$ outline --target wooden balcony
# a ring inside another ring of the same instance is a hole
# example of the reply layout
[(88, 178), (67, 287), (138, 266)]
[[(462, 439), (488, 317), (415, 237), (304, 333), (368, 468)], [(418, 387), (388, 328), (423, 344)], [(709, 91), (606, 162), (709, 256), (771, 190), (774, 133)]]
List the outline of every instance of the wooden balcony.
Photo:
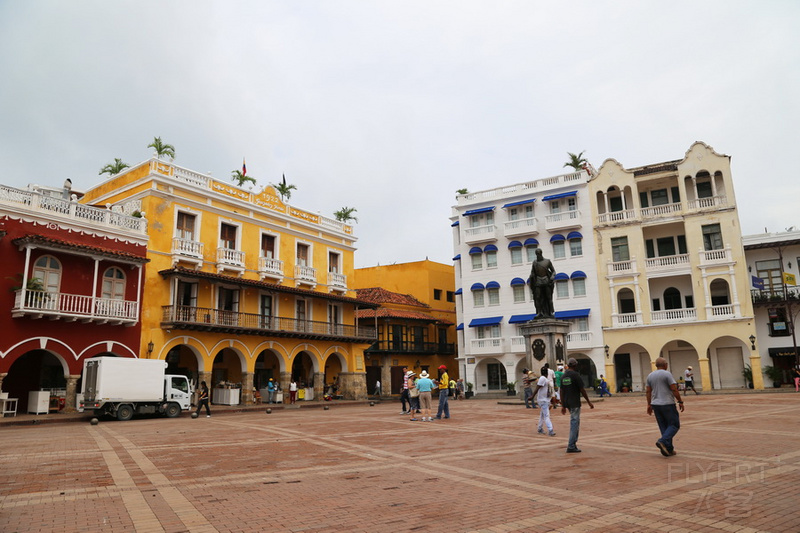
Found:
[(51, 320), (80, 321), (86, 323), (90, 323), (133, 326), (138, 322), (139, 310), (139, 302), (135, 301), (109, 299), (90, 296), (21, 289), (16, 292), (12, 318), (26, 317), (35, 319), (46, 318)]
[(372, 343), (376, 338), (376, 331), (374, 327), (369, 327), (303, 320), (216, 309), (184, 306), (162, 306), (162, 315), (161, 328), (166, 329), (179, 329), (212, 331), (231, 334), (237, 334), (301, 338), (321, 340), (337, 340), (349, 342)]

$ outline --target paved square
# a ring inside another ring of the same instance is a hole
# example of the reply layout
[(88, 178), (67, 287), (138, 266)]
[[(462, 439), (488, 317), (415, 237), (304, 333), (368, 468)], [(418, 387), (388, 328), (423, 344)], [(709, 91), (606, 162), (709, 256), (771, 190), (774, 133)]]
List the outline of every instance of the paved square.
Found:
[(452, 402), (452, 419), (429, 423), (409, 422), (397, 403), (309, 408), (216, 414), (211, 418), (108, 420), (94, 427), (84, 421), (54, 424), (0, 426), (0, 530), (4, 532), (77, 531), (291, 531), (401, 532), (406, 531), (564, 531), (643, 532), (647, 531), (776, 532), (800, 531), (800, 393), (688, 396), (676, 445), (677, 457), (662, 457), (654, 444), (659, 435), (654, 418), (646, 416), (644, 398), (618, 395), (583, 410), (579, 454), (565, 454), (569, 417), (553, 414), (556, 438), (535, 433), (536, 411), (487, 399)]

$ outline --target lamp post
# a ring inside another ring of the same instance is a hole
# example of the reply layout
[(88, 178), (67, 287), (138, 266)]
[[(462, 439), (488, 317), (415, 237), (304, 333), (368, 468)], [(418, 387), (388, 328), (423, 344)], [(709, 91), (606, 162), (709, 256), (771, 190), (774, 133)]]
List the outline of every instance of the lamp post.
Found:
[(152, 353), (154, 349), (154, 343), (151, 341), (150, 341), (147, 346), (147, 351), (149, 357)]
[(751, 350), (755, 351), (756, 350), (755, 343), (756, 338), (755, 336), (751, 334), (749, 337), (749, 339), (751, 343)]
[(606, 359), (609, 359), (609, 351), (610, 347), (607, 345), (604, 346), (605, 354)]

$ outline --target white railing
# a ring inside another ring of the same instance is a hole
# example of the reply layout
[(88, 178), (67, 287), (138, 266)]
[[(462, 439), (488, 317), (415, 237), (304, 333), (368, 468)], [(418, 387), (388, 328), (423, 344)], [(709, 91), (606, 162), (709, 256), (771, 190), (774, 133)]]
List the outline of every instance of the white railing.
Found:
[(680, 213), (682, 210), (682, 203), (673, 203), (650, 207), (641, 208), (641, 216), (649, 218), (667, 215), (675, 213)]
[(328, 283), (329, 287), (345, 289), (347, 288), (347, 280), (346, 275), (334, 272), (328, 272)]
[(511, 236), (527, 234), (538, 234), (538, 220), (535, 218), (525, 218), (504, 223), (504, 228), (505, 236)]
[(469, 244), (471, 243), (497, 239), (496, 230), (496, 225), (486, 225), (482, 226), (467, 228), (465, 230), (465, 242)]
[(690, 263), (690, 259), (688, 254), (678, 254), (680, 255), (669, 256), (665, 256), (654, 258), (650, 258), (646, 259), (646, 266), (647, 270), (669, 270), (679, 266), (688, 266)]
[(581, 226), (580, 221), (581, 214), (579, 210), (572, 210), (563, 212), (551, 214), (545, 216), (545, 223), (547, 231), (562, 228)]
[(244, 266), (245, 253), (241, 250), (230, 249), (222, 247), (217, 249), (217, 262), (219, 263), (236, 266)]
[(300, 281), (308, 282), (312, 283), (316, 283), (317, 280), (316, 269), (308, 266), (296, 265), (295, 268), (295, 278)]
[(715, 319), (726, 318), (730, 318), (735, 316), (734, 306), (729, 304), (724, 305), (719, 305), (711, 306), (711, 311), (710, 316)]
[(636, 213), (634, 209), (625, 210), (612, 212), (600, 214), (598, 216), (598, 223), (604, 224), (609, 223), (618, 222), (628, 220), (632, 220), (636, 218)]
[(711, 250), (700, 250), (700, 260), (701, 264), (713, 263), (728, 262), (732, 262), (732, 256), (730, 248), (730, 245), (726, 245), (725, 249)]
[(626, 274), (634, 272), (635, 260), (624, 260), (626, 261), (608, 262), (608, 269), (609, 275), (618, 274)]
[(696, 308), (683, 308), (681, 309), (676, 309), (657, 311), (653, 311), (651, 314), (652, 323), (661, 322), (678, 322), (695, 321), (697, 318)]
[(471, 340), (471, 352), (477, 354), (499, 353), (504, 351), (503, 342), (504, 338), (485, 338), (483, 339), (475, 339)]
[(526, 350), (526, 345), (524, 336), (514, 336), (510, 338), (510, 351), (514, 353), (524, 353)]
[(281, 260), (264, 257), (259, 257), (259, 274), (263, 276), (264, 275), (270, 275), (272, 276), (283, 277), (283, 261)]
[(201, 242), (178, 238), (173, 238), (172, 253), (197, 258), (202, 258), (204, 246), (202, 242)]
[(120, 300), (53, 292), (27, 290), (21, 289), (16, 292), (14, 308), (11, 313), (17, 316), (24, 314), (38, 314), (68, 318), (73, 317), (85, 319), (106, 320), (137, 321), (139, 306), (137, 301)]
[(111, 205), (104, 209), (79, 203), (75, 201), (57, 198), (33, 191), (26, 191), (5, 186), (0, 186), (0, 203), (18, 206), (33, 211), (39, 211), (49, 217), (56, 216), (74, 220), (84, 223), (88, 222), (97, 225), (126, 230), (146, 235), (147, 225), (146, 219), (112, 211)]
[(474, 201), (513, 196), (523, 193), (527, 193), (541, 191), (552, 188), (559, 185), (586, 182), (588, 178), (588, 174), (583, 171), (539, 179), (477, 192), (457, 196), (458, 204), (470, 203)]
[(578, 332), (572, 332), (568, 333), (567, 338), (567, 346), (571, 348), (583, 348), (591, 345), (592, 340), (593, 336), (591, 331), (580, 331)]
[(622, 327), (640, 325), (642, 324), (641, 315), (640, 311), (633, 313), (624, 313), (616, 314), (612, 315), (612, 320), (615, 327)]
[(174, 170), (174, 178), (191, 185), (203, 188), (208, 188), (209, 186), (210, 177), (190, 170), (175, 166), (173, 166)]
[(723, 195), (709, 197), (690, 200), (689, 199), (688, 206), (690, 209), (694, 209), (713, 208), (722, 206), (727, 205), (727, 197)]

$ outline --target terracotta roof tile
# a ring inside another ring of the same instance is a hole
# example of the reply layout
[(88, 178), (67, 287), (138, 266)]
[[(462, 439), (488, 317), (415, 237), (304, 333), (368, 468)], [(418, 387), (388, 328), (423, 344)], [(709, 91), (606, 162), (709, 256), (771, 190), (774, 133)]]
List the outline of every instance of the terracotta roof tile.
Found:
[(414, 311), (410, 311), (386, 308), (381, 308), (376, 310), (358, 310), (355, 315), (360, 319), (382, 318), (391, 318), (407, 320), (414, 320), (431, 322), (446, 325), (452, 325), (452, 323), (435, 317), (426, 313)]
[(356, 289), (357, 294), (360, 299), (380, 304), (392, 304), (412, 306), (426, 308), (430, 308), (430, 306), (420, 301), (413, 296), (406, 294), (402, 294), (390, 291), (380, 287)]
[(23, 237), (17, 238), (11, 242), (15, 245), (32, 244), (51, 247), (49, 248), (83, 251), (89, 253), (102, 255), (108, 257), (116, 257), (140, 263), (146, 263), (150, 261), (145, 256), (146, 250), (144, 246), (141, 255), (109, 248), (89, 245), (62, 240), (35, 234), (30, 234)]

